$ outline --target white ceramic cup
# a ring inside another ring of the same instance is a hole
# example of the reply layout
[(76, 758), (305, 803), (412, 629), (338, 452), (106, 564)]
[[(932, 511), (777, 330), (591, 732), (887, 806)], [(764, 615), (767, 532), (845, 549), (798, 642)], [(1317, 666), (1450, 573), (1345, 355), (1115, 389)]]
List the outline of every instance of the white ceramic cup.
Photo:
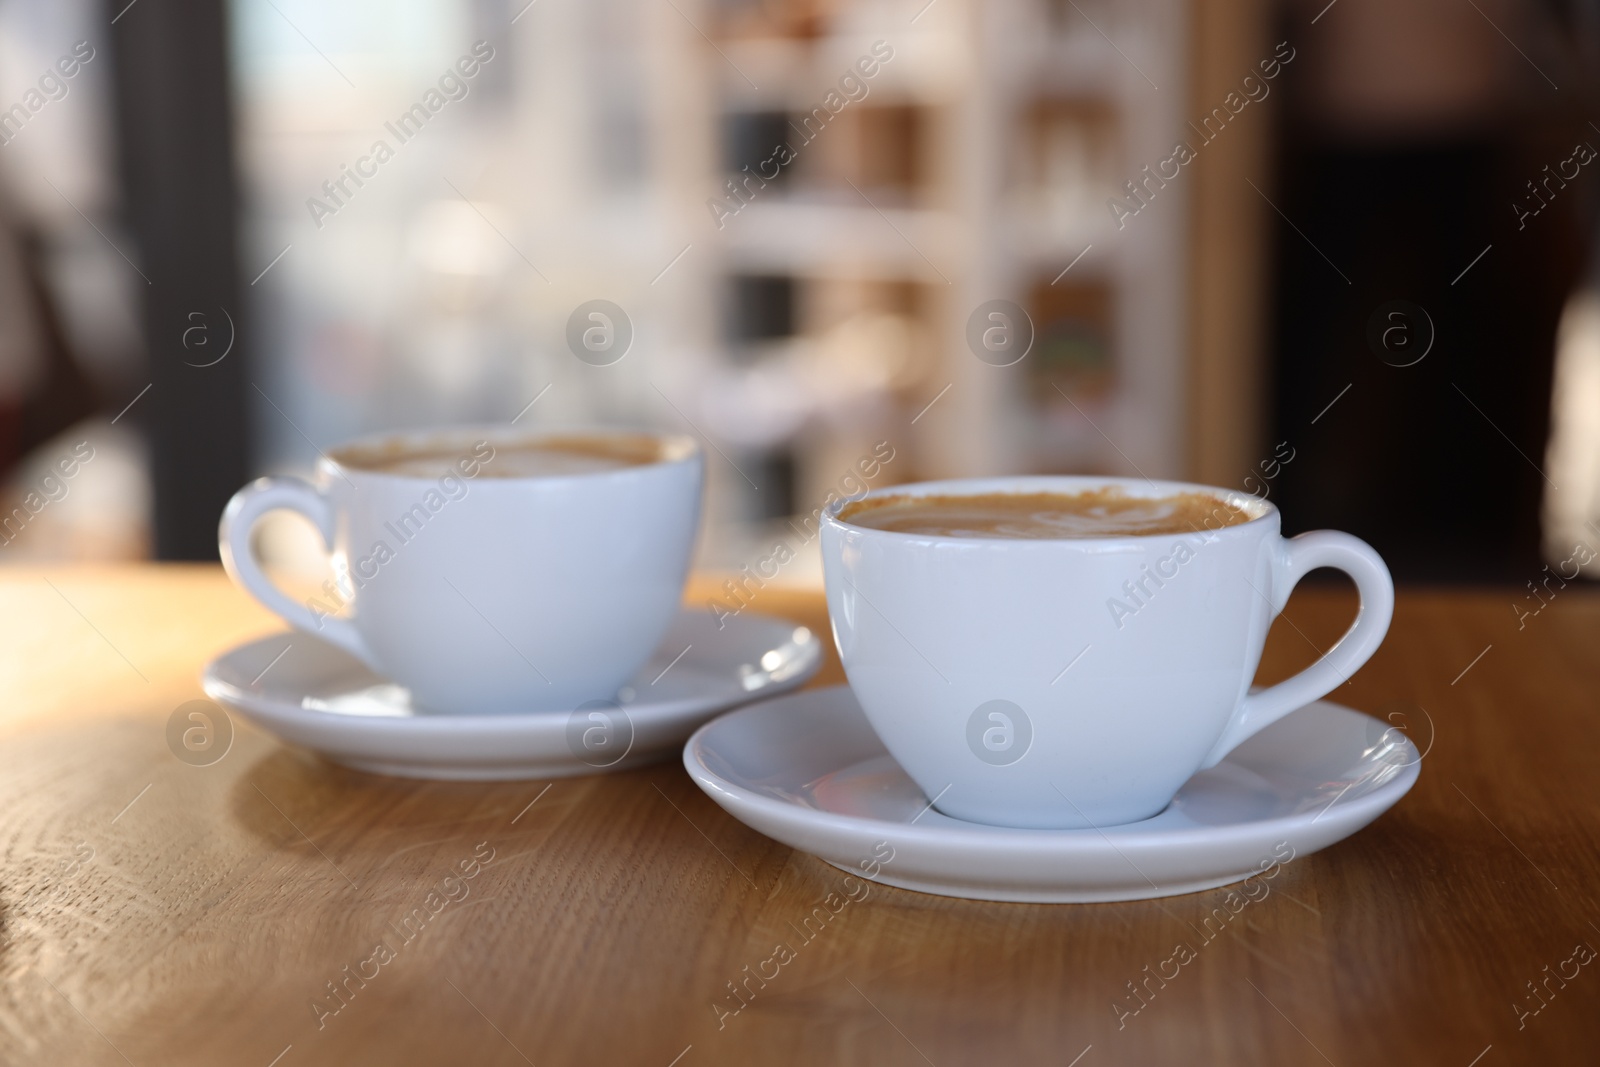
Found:
[[(436, 711), (485, 714), (573, 709), (588, 700), (610, 700), (650, 655), (677, 614), (699, 522), (704, 457), (693, 438), (629, 434), (629, 440), (654, 444), (653, 461), (586, 473), (495, 476), (494, 455), (507, 464), (509, 446), (539, 443), (539, 434), (472, 427), (366, 439), (333, 450), (319, 462), (316, 483), (288, 477), (259, 478), (232, 497), (219, 526), (220, 557), (233, 580), (289, 623), (351, 653), (379, 673), (409, 688), (417, 703)], [(251, 551), (251, 529), (262, 515), (277, 508), (300, 512), (320, 531), (337, 577), (316, 597), (297, 601), (270, 582)], [(446, 454), (429, 474), (402, 474), (362, 467), (358, 458), (383, 450), (425, 449)]]
[[(1110, 486), (1139, 497), (1198, 492), (1227, 501), (1252, 517), (1243, 523), (1195, 533), (1044, 540), (926, 536), (870, 529), (838, 520), (843, 500), (825, 510), (821, 533), (828, 606), (834, 635), (850, 685), (885, 747), (943, 813), (968, 821), (1027, 828), (1078, 828), (1135, 822), (1161, 812), (1188, 778), (1273, 721), (1337, 688), (1374, 653), (1388, 630), (1394, 590), (1387, 568), (1373, 548), (1345, 533), (1319, 531), (1283, 539), (1277, 509), (1265, 500), (1209, 486), (1098, 477), (1021, 477), (894, 486), (867, 495), (1074, 492)], [(1308, 669), (1264, 690), (1250, 691), (1269, 626), (1300, 578), (1319, 566), (1340, 569), (1353, 577), (1361, 599), (1356, 621), (1338, 643)]]

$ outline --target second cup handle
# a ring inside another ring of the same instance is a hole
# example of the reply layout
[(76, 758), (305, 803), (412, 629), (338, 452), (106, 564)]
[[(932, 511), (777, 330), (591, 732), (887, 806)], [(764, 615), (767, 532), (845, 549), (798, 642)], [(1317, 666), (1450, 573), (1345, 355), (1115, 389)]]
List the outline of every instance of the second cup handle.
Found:
[(263, 476), (241, 489), (229, 501), (218, 526), (219, 554), (229, 576), (267, 608), (294, 626), (346, 651), (370, 666), (371, 656), (354, 624), (348, 619), (319, 613), (282, 592), (261, 569), (252, 551), (251, 534), (258, 519), (269, 511), (283, 509), (297, 512), (310, 520), (320, 533), (325, 546), (331, 553), (335, 537), (335, 515), (331, 502), (322, 490), (301, 479), (289, 477), (268, 478)]
[(1387, 633), (1393, 615), (1394, 593), (1391, 575), (1377, 552), (1358, 538), (1336, 531), (1314, 531), (1280, 542), (1281, 557), (1272, 570), (1272, 589), (1260, 591), (1271, 598), (1274, 619), (1281, 611), (1298, 581), (1314, 568), (1329, 567), (1344, 571), (1354, 580), (1360, 597), (1356, 619), (1338, 642), (1310, 667), (1277, 684), (1244, 697), (1240, 710), (1201, 766), (1211, 768), (1248, 737), (1292, 711), (1321, 698), (1341, 685), (1374, 654)]

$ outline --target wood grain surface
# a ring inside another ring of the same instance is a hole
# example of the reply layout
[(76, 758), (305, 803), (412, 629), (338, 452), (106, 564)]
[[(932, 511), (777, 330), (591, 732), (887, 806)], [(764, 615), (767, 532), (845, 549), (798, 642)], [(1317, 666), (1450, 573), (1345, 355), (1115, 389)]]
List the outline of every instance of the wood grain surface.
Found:
[[(166, 744), (167, 720), (179, 703), (199, 698), (197, 672), (209, 656), (279, 625), (209, 566), (0, 573), (5, 703), (0, 708), (0, 1064), (434, 1064), (935, 1064), (1444, 1064), (1593, 1063), (1600, 1059), (1600, 942), (1600, 776), (1595, 773), (1600, 721), (1600, 599), (1571, 587), (1518, 629), (1514, 592), (1403, 592), (1388, 643), (1335, 699), (1395, 718), (1427, 752), (1418, 786), (1398, 807), (1353, 839), (1293, 862), (1172, 980), (1135, 1002), (1127, 986), (1164, 961), (1223, 896), (1222, 890), (1141, 903), (1039, 906), (950, 900), (876, 885), (842, 911), (735, 1015), (730, 992), (842, 878), (841, 872), (746, 829), (702, 796), (676, 761), (605, 777), (497, 784), (421, 783), (344, 771), (238, 723), (232, 750), (207, 768), (182, 764)], [(1335, 639), (1353, 611), (1353, 593), (1333, 587), (1300, 590), (1271, 636), (1262, 680), (1287, 676)], [(827, 631), (820, 595), (767, 588), (753, 607)], [(818, 683), (841, 679), (832, 660)]]

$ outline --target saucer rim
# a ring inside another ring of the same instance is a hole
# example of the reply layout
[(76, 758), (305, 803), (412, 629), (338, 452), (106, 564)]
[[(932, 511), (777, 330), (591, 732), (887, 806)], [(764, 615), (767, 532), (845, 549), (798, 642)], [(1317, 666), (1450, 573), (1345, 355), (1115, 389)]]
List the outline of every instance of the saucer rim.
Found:
[[(474, 713), (391, 716), (344, 715), (311, 708), (240, 688), (235, 682), (219, 677), (219, 664), (251, 647), (286, 640), (310, 640), (357, 662), (343, 650), (309, 632), (288, 628), (236, 643), (207, 661), (200, 671), (201, 687), (207, 697), (254, 719), (255, 715), (308, 727), (335, 726), (363, 731), (381, 727), (415, 736), (442, 734), (454, 736), (493, 735), (518, 726), (547, 728), (552, 724), (563, 724), (576, 708), (491, 714)], [(703, 713), (714, 716), (749, 703), (789, 695), (816, 675), (825, 660), (822, 637), (805, 623), (781, 616), (751, 611), (729, 619), (729, 625), (748, 627), (787, 625), (790, 629), (805, 628), (810, 634), (797, 668), (789, 678), (768, 682), (733, 701), (706, 707), (703, 699), (684, 698), (670, 701), (641, 701), (620, 706), (637, 726), (664, 725), (683, 715)], [(674, 621), (688, 616), (715, 617), (715, 612), (682, 605)]]
[[(1137, 830), (1163, 813), (1133, 823), (1065, 829), (1011, 827), (973, 822), (939, 813), (955, 825), (922, 826), (823, 810), (757, 793), (729, 782), (710, 770), (698, 754), (707, 733), (737, 715), (771, 713), (768, 703), (814, 695), (818, 700), (850, 694), (848, 684), (773, 696), (719, 715), (699, 727), (685, 742), (682, 761), (691, 778), (727, 811), (723, 798), (737, 806), (751, 806), (797, 829), (826, 827), (834, 832), (873, 833), (893, 829), (899, 842), (997, 852), (1054, 845), (1119, 854), (1126, 851), (1163, 852), (1202, 841), (1222, 844), (1244, 844), (1279, 824), (1286, 830), (1317, 822), (1339, 807), (1336, 827), (1364, 815), (1357, 827), (1366, 825), (1397, 803), (1412, 788), (1420, 774), (1421, 755), (1371, 791), (1343, 804), (1338, 796), (1319, 813), (1304, 812), (1214, 826), (1198, 826), (1153, 830)], [(1312, 707), (1371, 720), (1364, 712), (1323, 698), (1307, 703), (1290, 715)], [(1405, 746), (1415, 753), (1414, 743), (1402, 736)]]

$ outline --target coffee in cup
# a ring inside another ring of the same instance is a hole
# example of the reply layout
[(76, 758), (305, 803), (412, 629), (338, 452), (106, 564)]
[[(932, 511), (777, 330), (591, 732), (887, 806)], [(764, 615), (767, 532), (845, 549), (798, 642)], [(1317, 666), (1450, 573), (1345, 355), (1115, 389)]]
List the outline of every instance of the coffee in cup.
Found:
[(1102, 487), (1073, 493), (1055, 492), (990, 493), (963, 495), (893, 493), (847, 504), (839, 513), (840, 520), (860, 527), (927, 536), (1034, 540), (1171, 534), (1218, 528), (1246, 521), (1251, 517), (1244, 509), (1211, 495), (1188, 492), (1152, 497), (1130, 495), (1117, 487)]
[[(663, 457), (662, 441), (647, 434), (554, 434), (528, 440), (501, 441), (493, 450), (493, 462), (481, 463), (475, 477), (500, 478), (546, 477), (595, 473), (656, 463)], [(459, 447), (441, 440), (412, 442), (402, 438), (367, 444), (350, 445), (333, 450), (332, 456), (345, 467), (398, 475), (431, 477), (460, 459)]]
[[(825, 510), (821, 533), (827, 599), (838, 650), (852, 690), (886, 748), (943, 814), (975, 822), (1029, 828), (1100, 827), (1142, 820), (1161, 812), (1185, 781), (1266, 725), (1337, 688), (1373, 654), (1387, 631), (1393, 607), (1393, 584), (1380, 556), (1357, 538), (1326, 530), (1283, 539), (1276, 507), (1264, 500), (1206, 486), (1114, 478), (1028, 477), (942, 482), (880, 490)], [(1268, 629), (1300, 577), (1319, 566), (1344, 570), (1355, 580), (1362, 604), (1350, 631), (1314, 665), (1276, 686), (1250, 690)]]
[[(537, 434), (500, 427), (390, 435), (334, 448), (322, 459), (315, 484), (295, 478), (262, 478), (241, 490), (230, 502), (219, 526), (219, 550), (230, 577), (290, 624), (349, 652), (380, 674), (409, 688), (416, 703), (435, 711), (485, 713), (570, 710), (589, 700), (608, 700), (644, 664), (677, 614), (697, 530), (703, 474), (703, 456), (693, 438), (617, 432)], [(251, 551), (250, 533), (258, 517), (276, 508), (298, 511), (318, 528), (331, 555), (335, 577), (321, 596), (301, 602), (271, 584)]]

